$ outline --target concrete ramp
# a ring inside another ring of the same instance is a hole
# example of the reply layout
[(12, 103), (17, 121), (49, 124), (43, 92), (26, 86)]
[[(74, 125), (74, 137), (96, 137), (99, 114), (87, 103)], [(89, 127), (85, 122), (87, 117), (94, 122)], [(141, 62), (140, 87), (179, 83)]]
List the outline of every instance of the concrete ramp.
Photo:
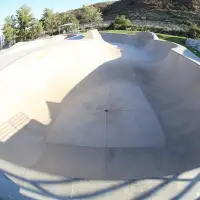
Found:
[(93, 30), (90, 30), (86, 33), (85, 38), (86, 39), (101, 39), (101, 36), (97, 29)]
[(154, 34), (156, 33), (146, 32), (139, 32), (134, 35), (122, 34), (102, 33), (101, 34), (104, 40), (108, 42), (115, 42), (123, 44), (139, 46), (143, 46), (147, 44), (150, 40), (158, 40), (158, 37)]
[(154, 33), (138, 33), (134, 36), (105, 33), (99, 34), (97, 30), (87, 32), (85, 39), (75, 41), (67, 40), (47, 50), (42, 50), (34, 54), (30, 55), (2, 70), (0, 74), (1, 109), (0, 121), (1, 125), (0, 132), (0, 158), (14, 164), (42, 172), (68, 177), (78, 177), (92, 179), (132, 179), (167, 176), (188, 171), (200, 167), (200, 159), (198, 155), (200, 148), (199, 142), (200, 136), (200, 105), (200, 71), (197, 59), (194, 55), (190, 58), (185, 56), (184, 51), (188, 56), (188, 50), (183, 48), (179, 49), (176, 44), (158, 40)]
[(160, 40), (151, 40), (144, 46), (143, 47), (142, 51), (143, 51), (148, 55), (150, 55), (153, 61), (163, 61), (168, 55), (172, 49), (178, 47), (176, 46), (179, 46), (174, 43), (168, 43), (164, 41)]

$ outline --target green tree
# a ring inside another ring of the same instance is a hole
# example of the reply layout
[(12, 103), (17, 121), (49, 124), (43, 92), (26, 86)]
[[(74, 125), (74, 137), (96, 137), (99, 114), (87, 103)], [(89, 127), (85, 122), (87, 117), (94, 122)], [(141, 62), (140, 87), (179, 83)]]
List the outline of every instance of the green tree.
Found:
[(33, 18), (31, 24), (31, 26), (29, 30), (29, 36), (32, 40), (33, 39), (37, 38), (42, 35), (44, 31), (43, 27), (42, 22), (41, 22), (35, 18)]
[(193, 24), (190, 26), (190, 28), (188, 32), (188, 37), (195, 39), (199, 39), (200, 37), (200, 29), (197, 25)]
[(4, 20), (4, 24), (2, 30), (5, 37), (5, 40), (7, 44), (12, 44), (10, 43), (14, 42), (16, 35), (16, 27), (15, 29), (16, 23), (16, 18), (15, 20), (14, 16), (7, 16)]
[(133, 25), (132, 22), (123, 15), (121, 15), (117, 17), (116, 16), (115, 23), (116, 24), (126, 27), (131, 27)]
[(56, 13), (58, 17), (58, 21), (59, 20), (61, 25), (69, 23), (79, 24), (79, 22), (75, 16), (74, 14), (68, 13)]
[(54, 22), (54, 28), (57, 32), (58, 30), (60, 34), (60, 27), (62, 24), (62, 15), (59, 13), (55, 13), (54, 16), (54, 20), (53, 18)]
[(44, 8), (44, 13), (42, 19), (43, 24), (46, 32), (51, 33), (49, 34), (53, 35), (54, 29), (58, 23), (58, 19), (55, 14), (54, 14), (52, 9), (50, 9), (46, 8), (45, 10)]
[(103, 20), (102, 18), (102, 14), (98, 8), (91, 6), (83, 6), (82, 11), (82, 22), (85, 23), (90, 23), (91, 25), (92, 26), (101, 24)]
[[(75, 16), (74, 14), (62, 12), (63, 13), (58, 13), (54, 14), (56, 15), (56, 28), (57, 26), (60, 34), (60, 31), (64, 32), (62, 31), (66, 30), (65, 31), (67, 30), (68, 31), (77, 27), (75, 26), (80, 23), (79, 22)], [(75, 25), (73, 26), (67, 26), (61, 27), (61, 25), (68, 24), (68, 23), (72, 23)]]
[(111, 30), (113, 29), (114, 31), (114, 29), (119, 30), (126, 30), (127, 28), (134, 27), (134, 24), (128, 19), (123, 15), (119, 15), (121, 16), (118, 16), (115, 18), (115, 22), (110, 24), (111, 25), (107, 28)]
[(21, 40), (26, 40), (28, 36), (30, 27), (31, 27), (31, 23), (33, 19), (33, 15), (31, 9), (31, 8), (26, 5), (21, 6), (17, 12), (16, 17), (18, 25), (18, 38)]
[(66, 13), (64, 19), (64, 25), (66, 23), (70, 23), (79, 24), (79, 20), (76, 18), (74, 14)]

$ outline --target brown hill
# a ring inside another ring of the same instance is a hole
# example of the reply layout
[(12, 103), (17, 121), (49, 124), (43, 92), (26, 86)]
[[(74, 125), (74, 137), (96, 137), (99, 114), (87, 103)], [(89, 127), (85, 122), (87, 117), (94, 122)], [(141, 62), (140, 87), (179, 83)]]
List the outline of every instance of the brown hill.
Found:
[[(91, 5), (97, 7), (102, 11), (104, 20), (112, 20), (118, 15), (125, 15), (129, 18), (133, 20), (138, 20), (145, 19), (153, 21), (166, 21), (176, 23), (181, 23), (184, 21), (189, 21), (200, 24), (200, 0), (118, 0), (120, 1), (104, 2)], [(72, 11), (78, 18), (80, 14), (81, 9), (77, 9)]]

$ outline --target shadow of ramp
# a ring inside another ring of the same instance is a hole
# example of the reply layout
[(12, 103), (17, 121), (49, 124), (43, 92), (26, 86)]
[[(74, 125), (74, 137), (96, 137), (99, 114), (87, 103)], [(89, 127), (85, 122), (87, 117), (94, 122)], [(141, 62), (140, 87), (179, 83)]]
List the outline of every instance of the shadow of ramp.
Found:
[(73, 35), (75, 36), (70, 36), (65, 39), (69, 40), (80, 40), (84, 38), (84, 35)]
[(0, 131), (1, 135), (0, 136), (0, 151), (1, 159), (5, 160), (12, 163), (25, 167), (31, 167), (38, 159), (38, 158), (45, 147), (45, 132), (46, 127), (34, 120), (29, 119), (27, 116), (22, 113), (18, 113), (7, 122), (2, 125), (1, 124)]

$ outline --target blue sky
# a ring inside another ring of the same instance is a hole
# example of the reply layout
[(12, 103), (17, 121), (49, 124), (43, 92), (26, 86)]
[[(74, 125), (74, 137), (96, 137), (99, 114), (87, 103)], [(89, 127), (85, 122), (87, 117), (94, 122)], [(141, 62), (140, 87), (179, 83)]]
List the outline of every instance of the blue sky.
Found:
[(31, 7), (35, 16), (36, 17), (40, 17), (43, 12), (44, 8), (52, 8), (55, 12), (62, 11), (66, 11), (74, 8), (78, 8), (85, 4), (90, 4), (100, 2), (107, 1), (109, 0), (0, 0), (0, 30), (2, 25), (5, 17), (9, 15), (15, 14), (15, 12), (21, 5), (25, 4)]

